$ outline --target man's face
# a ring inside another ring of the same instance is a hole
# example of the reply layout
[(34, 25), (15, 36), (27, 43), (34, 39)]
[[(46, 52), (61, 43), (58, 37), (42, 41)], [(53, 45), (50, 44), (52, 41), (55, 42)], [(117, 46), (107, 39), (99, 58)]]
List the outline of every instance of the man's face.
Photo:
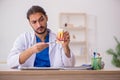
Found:
[(46, 32), (47, 28), (47, 19), (48, 21), (47, 17), (48, 16), (46, 16), (41, 13), (33, 13), (35, 14), (31, 14), (29, 17), (29, 20), (30, 24), (34, 31), (38, 34), (44, 34)]

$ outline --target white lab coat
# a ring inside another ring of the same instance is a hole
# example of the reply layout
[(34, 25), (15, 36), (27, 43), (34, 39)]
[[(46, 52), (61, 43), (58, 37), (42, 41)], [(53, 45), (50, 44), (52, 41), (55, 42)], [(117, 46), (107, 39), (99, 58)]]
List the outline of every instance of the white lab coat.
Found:
[[(32, 67), (34, 66), (34, 62), (35, 60), (36, 54), (34, 54), (28, 59), (27, 60), (24, 64), (20, 64), (19, 61), (19, 56), (21, 52), (32, 46), (36, 43), (36, 39), (35, 34), (34, 32), (30, 33), (31, 32), (25, 32), (25, 33), (19, 36), (16, 40), (11, 51), (10, 50), (10, 54), (9, 54), (7, 59), (7, 63), (10, 68), (14, 68), (27, 67)], [(69, 58), (66, 56), (63, 50), (62, 45), (54, 43), (53, 44), (49, 44), (49, 55), (50, 63), (51, 67), (59, 67), (70, 66), (74, 66), (75, 62), (75, 59), (73, 54), (70, 50), (70, 53), (71, 57)], [(52, 42), (56, 40), (56, 35), (50, 31), (49, 43), (50, 42)]]

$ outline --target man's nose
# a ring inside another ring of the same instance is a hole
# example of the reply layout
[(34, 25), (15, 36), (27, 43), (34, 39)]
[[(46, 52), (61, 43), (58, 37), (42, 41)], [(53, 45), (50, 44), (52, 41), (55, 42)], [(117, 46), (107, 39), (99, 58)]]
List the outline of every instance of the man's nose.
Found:
[(40, 27), (41, 25), (39, 21), (37, 21), (37, 26)]

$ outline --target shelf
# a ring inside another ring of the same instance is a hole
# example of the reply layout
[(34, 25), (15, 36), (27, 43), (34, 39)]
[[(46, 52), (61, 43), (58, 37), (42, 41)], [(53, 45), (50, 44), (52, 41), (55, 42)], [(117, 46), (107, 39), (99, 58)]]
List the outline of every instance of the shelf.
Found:
[(75, 44), (86, 45), (86, 41), (71, 41), (70, 44)]
[(86, 30), (86, 27), (59, 27), (65, 30), (82, 30), (80, 31), (85, 30)]
[(67, 13), (63, 12), (65, 13), (60, 13), (59, 20), (59, 24), (60, 28), (62, 28), (64, 30), (69, 32), (71, 41), (70, 42), (70, 46), (72, 50), (73, 48), (73, 53), (75, 53), (75, 56), (79, 57), (80, 59), (84, 59), (84, 62), (87, 62), (88, 50), (88, 41), (87, 36), (88, 36), (87, 32), (88, 34), (87, 30), (88, 32), (87, 18), (87, 14), (85, 13)]
[(63, 12), (65, 13), (60, 13), (60, 17), (62, 15), (66, 15), (67, 14), (69, 16), (73, 16), (71, 15), (76, 16), (74, 15), (79, 16), (81, 15), (86, 16), (86, 13), (67, 13)]
[(60, 26), (63, 27), (84, 27), (85, 26), (86, 28), (86, 16), (87, 18), (86, 13), (61, 13), (60, 16)]

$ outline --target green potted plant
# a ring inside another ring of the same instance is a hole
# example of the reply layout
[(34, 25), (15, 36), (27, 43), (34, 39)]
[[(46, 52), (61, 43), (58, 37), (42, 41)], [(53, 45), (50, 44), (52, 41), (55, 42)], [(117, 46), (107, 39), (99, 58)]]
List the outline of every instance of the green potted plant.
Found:
[(114, 38), (117, 43), (117, 44), (114, 50), (110, 48), (110, 49), (107, 50), (107, 53), (111, 55), (112, 55), (112, 61), (111, 61), (113, 65), (117, 66), (115, 67), (120, 67), (120, 43), (116, 37), (114, 35)]

